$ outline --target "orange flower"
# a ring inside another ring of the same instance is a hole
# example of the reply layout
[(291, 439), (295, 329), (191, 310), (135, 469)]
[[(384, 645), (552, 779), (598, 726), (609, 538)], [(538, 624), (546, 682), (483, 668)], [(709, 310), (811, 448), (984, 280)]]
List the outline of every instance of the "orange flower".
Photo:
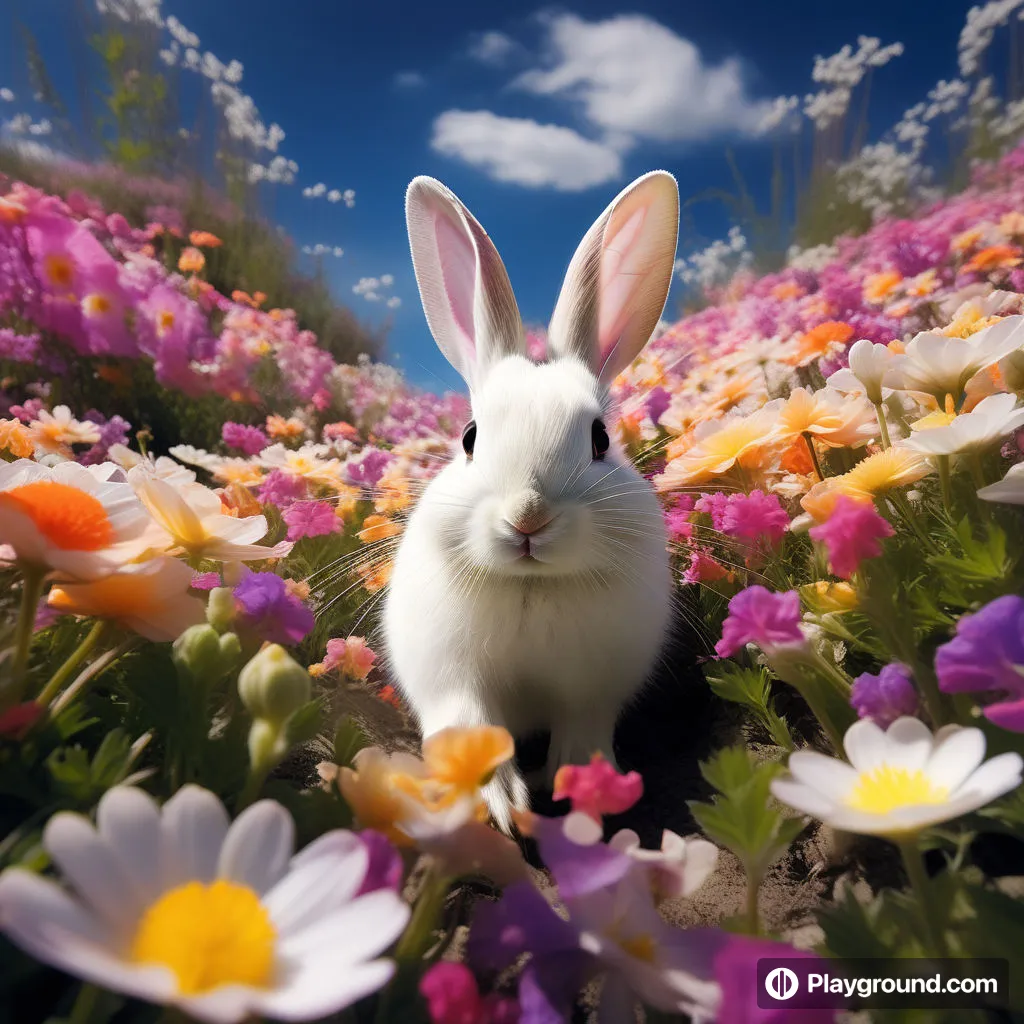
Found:
[(795, 281), (787, 281), (776, 285), (772, 289), (770, 293), (773, 298), (784, 300), (799, 298), (805, 294), (805, 290)]
[(1011, 211), (1003, 215), (999, 223), (999, 230), (1005, 235), (1009, 237), (1020, 237), (1024, 236), (1024, 214), (1015, 211)]
[(237, 303), (248, 306), (254, 309), (258, 309), (266, 299), (265, 293), (259, 292), (255, 292), (251, 297), (247, 292), (240, 290), (234, 290), (231, 295), (232, 300)]
[(393, 685), (387, 684), (380, 689), (377, 693), (377, 697), (383, 702), (392, 706), (397, 710), (401, 710), (402, 705), (399, 697)]
[(984, 233), (982, 228), (977, 227), (965, 231), (955, 236), (951, 240), (950, 245), (953, 250), (957, 252), (963, 252), (974, 247), (981, 239)]
[[(412, 502), (408, 478), (396, 476), (389, 478), (386, 473), (381, 479), (378, 485), (378, 494), (373, 505), (377, 512), (383, 514), (395, 513), (406, 509)], [(357, 497), (358, 491), (353, 491)]]
[(16, 224), (21, 222), (29, 211), (21, 204), (12, 200), (8, 197), (0, 197), (0, 223)]
[(783, 454), (780, 461), (780, 468), (789, 473), (805, 476), (814, 472), (814, 467), (805, 441), (801, 438), (797, 438)]
[(1018, 266), (1022, 261), (1021, 251), (1018, 247), (1007, 244), (998, 244), (983, 249), (978, 252), (966, 263), (962, 269), (967, 272), (973, 272), (986, 273), (998, 269)]
[(364, 519), (362, 528), (357, 533), (363, 543), (369, 544), (398, 535), (401, 531), (400, 526), (385, 516), (376, 514), (371, 514)]
[(178, 261), (178, 269), (184, 273), (199, 273), (205, 265), (205, 257), (199, 249), (190, 246), (183, 249)]
[(927, 270), (908, 280), (906, 287), (906, 291), (908, 295), (919, 298), (929, 296), (939, 285), (937, 271), (933, 268)]
[(433, 779), (461, 794), (473, 793), (485, 784), (499, 765), (514, 756), (514, 743), (510, 734), (502, 727), (482, 726), (473, 728), (449, 728), (433, 734), (423, 742), (423, 759), (427, 769)]
[(855, 332), (853, 327), (843, 321), (826, 321), (804, 334), (799, 343), (796, 352), (785, 360), (789, 364), (798, 367), (805, 366), (825, 355), (835, 347), (843, 345), (851, 339)]
[(8, 451), (18, 458), (31, 458), (34, 451), (34, 444), (30, 433), (26, 427), (17, 420), (0, 419), (0, 450)]
[(381, 564), (376, 564), (372, 567), (360, 567), (359, 571), (364, 589), (371, 594), (378, 593), (388, 584), (392, 570), (392, 564), (389, 560)]
[(191, 231), (189, 238), (190, 242), (193, 246), (215, 248), (220, 246), (224, 243), (215, 235), (206, 231)]
[(237, 479), (228, 484), (220, 494), (221, 501), (227, 513), (236, 517), (246, 517), (261, 514), (263, 508), (245, 485)]
[(306, 427), (302, 420), (295, 417), (285, 418), (277, 413), (267, 416), (266, 429), (270, 437), (277, 439), (293, 439), (301, 436), (305, 433)]
[(897, 270), (889, 270), (871, 275), (865, 279), (863, 293), (866, 301), (874, 303), (882, 303), (902, 281), (902, 276)]

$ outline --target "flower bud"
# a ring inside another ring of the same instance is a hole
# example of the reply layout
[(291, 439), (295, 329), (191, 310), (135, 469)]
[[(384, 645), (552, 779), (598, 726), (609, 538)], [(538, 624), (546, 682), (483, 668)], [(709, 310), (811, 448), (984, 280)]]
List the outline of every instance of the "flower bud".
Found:
[(222, 672), (220, 637), (217, 631), (209, 625), (194, 625), (185, 630), (173, 644), (172, 659), (179, 673), (185, 677), (198, 681), (208, 681), (219, 677)]
[(290, 716), (311, 699), (311, 681), (307, 670), (297, 663), (280, 645), (270, 644), (265, 647), (246, 664), (239, 675), (238, 688), (241, 699), (254, 719), (261, 719), (279, 728)]
[(261, 774), (270, 770), (281, 761), (287, 752), (288, 745), (284, 730), (278, 725), (257, 717), (252, 723), (248, 736), (248, 749), (251, 766), (254, 772)]
[(233, 624), (235, 613), (235, 601), (231, 588), (223, 587), (216, 587), (209, 592), (206, 615), (208, 623), (221, 633), (227, 632)]

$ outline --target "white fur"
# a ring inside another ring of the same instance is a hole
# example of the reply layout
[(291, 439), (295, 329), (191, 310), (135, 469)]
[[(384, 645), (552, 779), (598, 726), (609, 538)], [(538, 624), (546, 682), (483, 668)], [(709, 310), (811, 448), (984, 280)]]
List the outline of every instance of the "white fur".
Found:
[[(663, 174), (651, 187), (649, 175), (624, 192), (589, 233), (571, 266), (558, 307), (574, 321), (552, 337), (556, 359), (541, 365), (525, 359), (522, 330), (502, 264), (482, 229), (453, 195), (431, 179), (417, 179), (409, 189), (409, 220), (414, 262), (430, 324), (441, 348), (469, 382), (477, 442), (471, 459), (461, 453), (431, 482), (409, 520), (393, 569), (383, 618), (388, 658), (402, 690), (415, 711), (424, 735), (455, 725), (500, 724), (516, 735), (551, 729), (548, 777), (563, 763), (582, 763), (598, 749), (611, 759), (613, 730), (620, 710), (645, 681), (664, 641), (669, 618), (671, 582), (665, 529), (657, 496), (614, 443), (604, 459), (593, 458), (590, 432), (595, 419), (611, 420), (607, 388), (600, 378), (608, 357), (628, 362), (647, 341), (664, 303), (675, 245), (675, 223), (668, 244), (663, 218), (677, 218), (674, 180)], [(645, 267), (636, 277), (641, 320), (617, 309), (617, 336), (601, 339), (595, 310), (590, 334), (577, 322), (600, 298), (601, 246), (616, 238), (616, 209), (625, 196), (634, 237), (639, 207), (658, 228), (649, 247), (632, 253)], [(527, 789), (510, 765), (488, 786), (487, 799), (499, 826), (510, 828), (512, 806), (527, 807)], [(524, 534), (512, 527), (551, 519), (527, 539), (530, 558), (523, 558)], [(631, 334), (624, 351), (623, 317)]]

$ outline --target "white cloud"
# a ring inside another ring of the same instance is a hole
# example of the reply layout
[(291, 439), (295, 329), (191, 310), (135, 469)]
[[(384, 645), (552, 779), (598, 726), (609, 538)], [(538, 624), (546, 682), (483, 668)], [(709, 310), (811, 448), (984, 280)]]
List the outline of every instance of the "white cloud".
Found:
[(621, 155), (611, 146), (585, 138), (572, 129), (552, 124), (542, 124), (530, 119), (503, 117), (486, 110), (471, 111), (447, 110), (434, 121), (431, 145), (436, 152), (461, 160), (484, 171), (495, 180), (537, 188), (550, 187), (563, 191), (579, 191), (614, 179), (622, 175)]
[(427, 82), (423, 74), (414, 70), (407, 70), (399, 72), (395, 75), (393, 80), (394, 84), (397, 88), (408, 89), (414, 89), (423, 87)]
[(729, 58), (716, 65), (707, 64), (696, 45), (653, 19), (637, 14), (622, 15), (591, 23), (571, 13), (545, 16), (550, 58), (546, 66), (523, 72), (512, 85), (535, 94), (567, 99), (578, 104), (591, 125), (621, 140), (643, 138), (663, 142), (696, 141), (728, 133), (755, 134), (767, 104), (748, 97), (739, 60)]
[(518, 47), (516, 43), (507, 35), (498, 31), (487, 31), (476, 36), (470, 45), (469, 54), (473, 59), (485, 64), (494, 65), (502, 65)]

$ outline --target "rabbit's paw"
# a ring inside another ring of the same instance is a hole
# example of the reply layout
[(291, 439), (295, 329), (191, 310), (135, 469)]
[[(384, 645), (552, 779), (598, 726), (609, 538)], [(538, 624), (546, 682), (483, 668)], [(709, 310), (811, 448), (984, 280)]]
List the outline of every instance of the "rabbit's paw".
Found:
[(498, 767), (490, 781), (484, 786), (482, 791), (485, 800), (496, 825), (502, 832), (511, 835), (513, 830), (513, 811), (528, 811), (530, 802), (528, 787), (515, 765), (509, 761)]

